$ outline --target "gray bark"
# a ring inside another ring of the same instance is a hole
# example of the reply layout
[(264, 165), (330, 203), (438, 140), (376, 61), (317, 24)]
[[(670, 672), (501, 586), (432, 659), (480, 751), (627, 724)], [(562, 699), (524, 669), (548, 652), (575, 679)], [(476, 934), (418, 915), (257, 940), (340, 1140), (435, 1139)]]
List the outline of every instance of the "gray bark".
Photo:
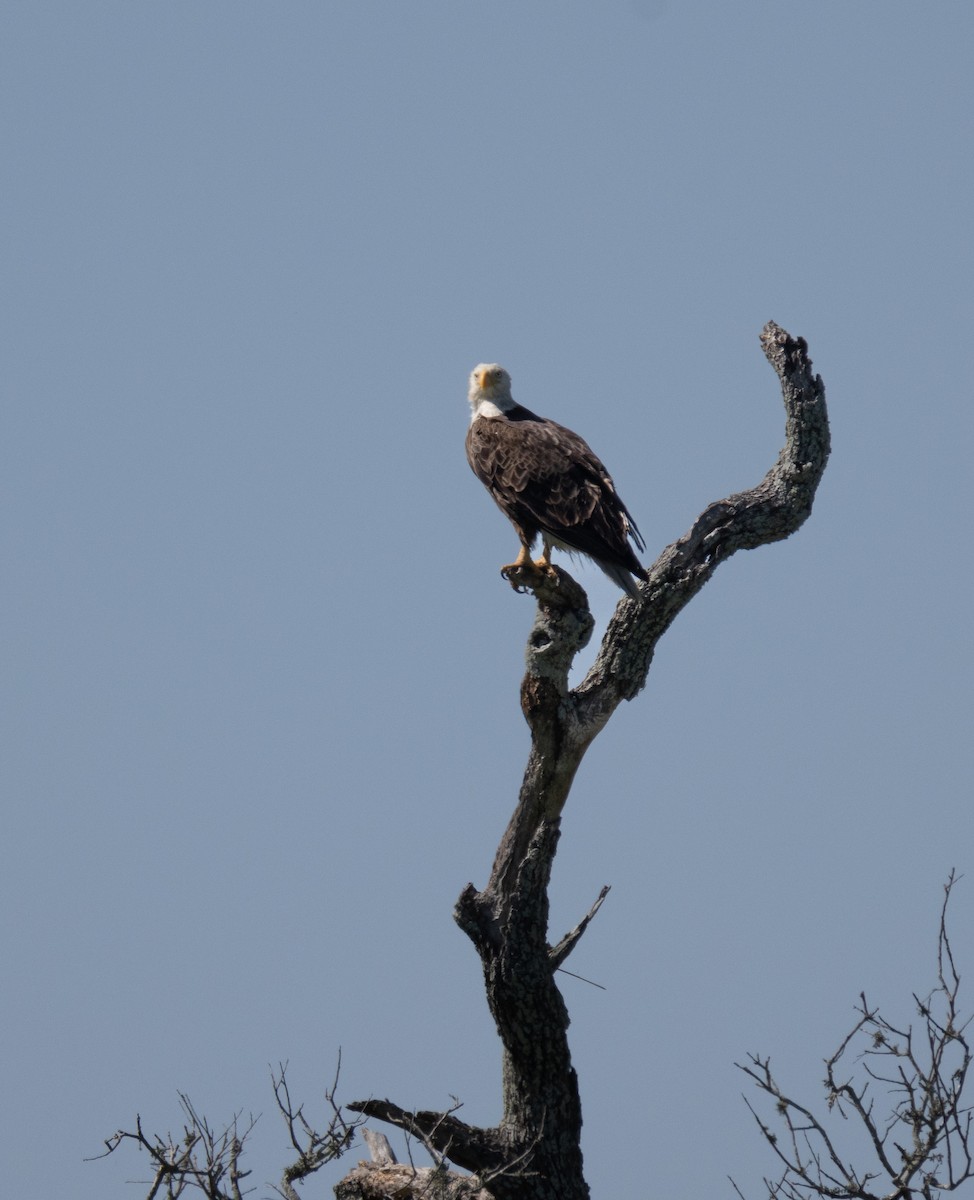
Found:
[[(407, 1131), (439, 1155), (474, 1174), (467, 1184), (498, 1200), (588, 1200), (580, 1147), (581, 1105), (567, 1038), (568, 1013), (553, 976), (576, 944), (595, 910), (553, 948), (548, 941), (548, 885), (560, 832), (560, 816), (582, 756), (622, 700), (634, 698), (645, 685), (656, 644), (682, 609), (730, 555), (787, 537), (806, 520), (829, 454), (829, 431), (822, 381), (812, 374), (806, 343), (769, 322), (761, 334), (763, 350), (779, 378), (786, 412), (786, 441), (777, 461), (758, 486), (710, 505), (681, 539), (664, 549), (641, 585), (639, 601), (622, 598), (609, 624), (595, 662), (578, 688), (567, 687), (572, 659), (591, 637), (593, 623), (584, 591), (559, 567), (546, 579), (510, 572), (512, 586), (532, 588), (538, 604), (528, 644), (520, 704), (531, 731), (531, 747), (517, 805), (497, 852), (489, 880), (481, 891), (468, 884), (458, 899), (453, 915), (480, 955), (488, 1003), (503, 1046), (503, 1117), (495, 1128), (470, 1127), (449, 1113), (407, 1111), (385, 1100), (360, 1101), (347, 1107)], [(335, 1191), (342, 1200), (362, 1200), (377, 1193), (357, 1189), (351, 1173)], [(441, 1172), (441, 1179), (460, 1186), (463, 1177)], [(396, 1196), (419, 1196), (419, 1188), (406, 1189)]]

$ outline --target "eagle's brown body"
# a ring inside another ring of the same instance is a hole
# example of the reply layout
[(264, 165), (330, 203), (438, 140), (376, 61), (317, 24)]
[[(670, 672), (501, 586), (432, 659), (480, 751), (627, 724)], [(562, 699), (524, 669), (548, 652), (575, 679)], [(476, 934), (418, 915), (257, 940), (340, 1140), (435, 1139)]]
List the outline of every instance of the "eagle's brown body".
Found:
[(610, 578), (635, 598), (639, 595), (633, 576), (643, 580), (646, 575), (633, 550), (630, 540), (641, 550), (645, 548), (640, 532), (617, 492), (606, 468), (583, 439), (570, 430), (513, 402), (508, 373), (495, 365), (480, 366), (472, 374), (470, 399), (474, 414), (465, 440), (469, 464), (515, 527), (523, 549), (516, 566), (526, 565), (530, 549), (540, 532), (546, 548), (539, 566), (547, 566), (552, 545), (590, 556)]

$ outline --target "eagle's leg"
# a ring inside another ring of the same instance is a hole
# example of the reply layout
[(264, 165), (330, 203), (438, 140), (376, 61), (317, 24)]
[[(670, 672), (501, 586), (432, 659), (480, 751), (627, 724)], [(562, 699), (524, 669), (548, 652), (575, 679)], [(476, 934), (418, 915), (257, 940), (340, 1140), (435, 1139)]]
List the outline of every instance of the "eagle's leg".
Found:
[(517, 557), (514, 562), (505, 565), (501, 567), (501, 574), (506, 576), (508, 572), (520, 570), (524, 568), (533, 566), (530, 556), (530, 545), (522, 540), (522, 544)]
[(525, 591), (535, 582), (539, 582), (538, 573), (546, 574), (551, 571), (550, 560), (551, 548), (546, 538), (542, 558), (536, 562), (532, 560), (530, 551), (533, 538), (529, 540), (521, 534), (521, 547), (515, 561), (502, 567), (501, 574), (519, 591)]
[(541, 557), (534, 561), (534, 566), (546, 573), (552, 572), (551, 561), (552, 544), (547, 535), (542, 534), (543, 548)]

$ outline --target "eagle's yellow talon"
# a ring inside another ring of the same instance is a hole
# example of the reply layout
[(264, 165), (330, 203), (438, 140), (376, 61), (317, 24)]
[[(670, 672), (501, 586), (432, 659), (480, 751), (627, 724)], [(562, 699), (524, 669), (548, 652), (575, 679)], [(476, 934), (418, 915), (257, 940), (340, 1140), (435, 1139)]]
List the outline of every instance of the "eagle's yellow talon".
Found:
[(525, 554), (523, 559), (519, 557), (515, 562), (501, 567), (500, 572), (503, 578), (518, 592), (524, 594), (546, 580), (557, 580), (557, 572), (551, 564), (543, 559), (533, 561)]

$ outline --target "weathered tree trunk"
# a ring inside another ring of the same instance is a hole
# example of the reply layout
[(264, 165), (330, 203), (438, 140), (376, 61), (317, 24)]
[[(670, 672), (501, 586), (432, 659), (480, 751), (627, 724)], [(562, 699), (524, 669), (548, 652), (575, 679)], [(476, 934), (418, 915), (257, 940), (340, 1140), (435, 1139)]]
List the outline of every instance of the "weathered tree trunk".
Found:
[[(757, 487), (709, 506), (685, 536), (663, 550), (640, 589), (640, 601), (622, 598), (608, 627), (595, 662), (578, 688), (568, 688), (568, 673), (575, 655), (587, 642), (594, 626), (584, 591), (560, 568), (542, 583), (509, 572), (514, 586), (532, 584), (538, 607), (527, 648), (527, 667), (521, 689), (521, 706), (531, 730), (531, 748), (517, 806), (498, 849), (489, 881), (481, 892), (469, 884), (459, 896), (454, 915), (481, 957), (488, 1002), (503, 1046), (503, 1116), (498, 1127), (483, 1129), (464, 1124), (449, 1113), (404, 1110), (386, 1100), (360, 1101), (347, 1107), (407, 1130), (435, 1154), (473, 1173), (473, 1179), (439, 1169), (439, 1185), (458, 1189), (452, 1195), (487, 1196), (502, 1200), (588, 1200), (580, 1144), (582, 1119), (578, 1085), (567, 1042), (568, 1013), (553, 976), (578, 941), (600, 903), (554, 947), (548, 943), (548, 885), (560, 831), (560, 815), (583, 754), (623, 699), (632, 699), (645, 684), (657, 642), (681, 610), (730, 554), (785, 538), (806, 520), (830, 450), (823, 383), (812, 374), (806, 344), (770, 322), (761, 334), (764, 351), (780, 379), (786, 412), (786, 442), (776, 463)], [(380, 1167), (358, 1167), (335, 1189), (339, 1200), (365, 1200), (390, 1193), (402, 1198), (436, 1195), (423, 1172), (397, 1179), (398, 1190), (381, 1192), (372, 1187)]]

